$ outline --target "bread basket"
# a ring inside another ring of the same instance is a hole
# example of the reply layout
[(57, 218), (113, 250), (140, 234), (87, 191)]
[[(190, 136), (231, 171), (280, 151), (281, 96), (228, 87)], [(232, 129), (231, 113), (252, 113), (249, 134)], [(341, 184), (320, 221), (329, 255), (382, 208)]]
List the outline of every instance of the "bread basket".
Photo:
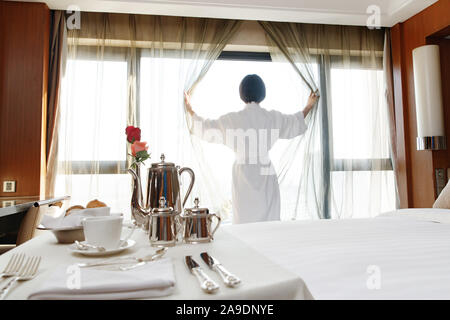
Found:
[(75, 242), (75, 240), (80, 241), (84, 241), (85, 239), (83, 228), (82, 226), (72, 227), (51, 228), (47, 228), (41, 225), (40, 225), (36, 228), (39, 230), (51, 231), (54, 235), (58, 243), (62, 243), (66, 244)]

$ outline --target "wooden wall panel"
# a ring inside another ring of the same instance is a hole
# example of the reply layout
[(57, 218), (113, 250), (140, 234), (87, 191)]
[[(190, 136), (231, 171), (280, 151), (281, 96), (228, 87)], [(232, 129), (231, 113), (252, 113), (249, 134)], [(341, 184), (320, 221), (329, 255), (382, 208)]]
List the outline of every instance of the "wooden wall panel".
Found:
[[(396, 131), (397, 163), (397, 180), (399, 193), (400, 207), (403, 208), (408, 208), (412, 202), (411, 197), (411, 179), (409, 167), (410, 167), (409, 142), (409, 135), (404, 133), (409, 132), (408, 114), (408, 110), (403, 108), (403, 96), (400, 94), (394, 94)], [(394, 92), (396, 93), (404, 91), (403, 86), (402, 75), (404, 72), (404, 60), (401, 48), (401, 33), (402, 35), (401, 25), (397, 25), (391, 29), (392, 52), (393, 78)]]
[(0, 82), (0, 181), (2, 185), (5, 180), (17, 180), (16, 193), (3, 193), (3, 187), (0, 188), (0, 196), (39, 196), (43, 190), (42, 182), (46, 179), (41, 179), (45, 174), (45, 146), (46, 102), (50, 12), (47, 6), (41, 3), (29, 3), (2, 1), (0, 5), (0, 63), (1, 67)]
[[(427, 41), (428, 44), (435, 44), (439, 45), (440, 49), (441, 63), (441, 73), (443, 88), (442, 87), (444, 110), (444, 119), (446, 126), (446, 134), (448, 146), (448, 149), (443, 151), (437, 151), (433, 152), (433, 168), (450, 168), (450, 40), (442, 38), (435, 39), (430, 37)], [(450, 27), (447, 31), (450, 36)], [(446, 178), (450, 179), (450, 177)]]
[[(404, 158), (400, 160), (399, 167), (407, 169), (400, 177), (399, 185), (402, 202), (401, 207), (431, 207), (436, 196), (434, 168), (450, 168), (450, 151), (416, 151), (416, 140), (417, 134), (412, 53), (413, 49), (427, 44), (427, 37), (447, 28), (450, 24), (450, 0), (441, 0), (406, 21), (391, 28), (393, 33), (392, 44), (394, 71), (394, 85), (396, 109), (396, 117), (403, 119), (404, 131), (397, 132), (397, 139), (404, 142), (404, 150), (398, 150), (403, 152)], [(446, 113), (445, 123), (447, 132), (447, 139), (450, 139), (449, 132), (450, 123), (449, 114), (449, 101), (448, 96), (443, 103)], [(450, 92), (450, 83), (446, 75), (443, 79), (443, 92)], [(443, 69), (448, 62), (448, 55), (442, 55)]]

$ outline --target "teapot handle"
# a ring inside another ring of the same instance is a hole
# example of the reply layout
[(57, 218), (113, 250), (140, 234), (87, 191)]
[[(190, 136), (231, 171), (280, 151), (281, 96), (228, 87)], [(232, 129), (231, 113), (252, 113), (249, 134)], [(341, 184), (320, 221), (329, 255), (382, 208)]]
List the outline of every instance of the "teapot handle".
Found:
[(217, 220), (217, 222), (216, 226), (213, 231), (212, 231), (210, 235), (212, 241), (213, 237), (213, 236), (219, 227), (221, 223), (221, 217), (214, 213), (212, 214), (210, 214), (209, 217), (212, 221), (212, 219), (213, 215)]
[(184, 168), (179, 169), (179, 175), (186, 171), (190, 175), (191, 179), (190, 184), (187, 191), (182, 204), (182, 208), (184, 208), (186, 202), (192, 190), (195, 180), (195, 175), (192, 169), (191, 169), (187, 167), (182, 167)]

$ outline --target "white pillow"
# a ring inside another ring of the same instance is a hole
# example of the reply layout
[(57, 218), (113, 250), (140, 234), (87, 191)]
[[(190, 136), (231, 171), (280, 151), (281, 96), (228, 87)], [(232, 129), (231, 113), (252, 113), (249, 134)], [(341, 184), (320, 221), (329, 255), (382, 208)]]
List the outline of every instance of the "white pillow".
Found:
[(439, 208), (446, 209), (450, 209), (450, 179), (446, 186), (442, 191), (433, 205), (433, 208)]

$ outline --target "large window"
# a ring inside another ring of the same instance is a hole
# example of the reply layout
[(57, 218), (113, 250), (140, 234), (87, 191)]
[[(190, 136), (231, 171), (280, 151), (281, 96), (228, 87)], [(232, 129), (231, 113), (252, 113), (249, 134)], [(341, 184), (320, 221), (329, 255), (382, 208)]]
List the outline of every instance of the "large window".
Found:
[[(70, 187), (66, 176), (59, 174), (56, 188), (72, 195), (74, 203), (85, 204), (95, 194), (99, 199), (108, 203), (113, 209), (129, 215), (129, 205), (131, 194), (131, 180), (126, 171), (126, 145), (124, 131), (127, 121), (129, 102), (129, 61), (119, 58), (98, 62), (87, 59), (69, 60), (65, 83), (72, 88), (63, 95), (68, 107), (62, 110), (61, 131), (67, 134), (59, 140), (59, 167), (71, 167)], [(351, 210), (367, 217), (367, 204), (370, 200), (370, 184), (383, 180), (390, 189), (385, 193), (393, 196), (380, 196), (382, 201), (381, 212), (395, 207), (394, 181), (388, 143), (389, 139), (385, 134), (385, 112), (379, 100), (383, 98), (382, 85), (382, 70), (330, 68), (324, 71), (331, 76), (325, 81), (320, 81), (323, 91), (330, 91), (327, 116), (328, 145), (327, 156), (330, 161), (327, 178), (331, 186), (327, 199), (328, 217), (338, 217), (340, 210), (349, 205), (341, 199), (353, 198)], [(225, 53), (213, 65), (196, 90), (192, 101), (197, 113), (206, 118), (217, 118), (225, 113), (239, 110), (244, 106), (238, 95), (239, 83), (246, 74), (257, 73), (264, 79), (267, 89), (267, 97), (261, 105), (268, 109), (275, 109), (285, 113), (295, 113), (304, 107), (309, 93), (304, 87), (299, 77), (288, 63), (270, 61), (267, 54), (235, 54)], [(159, 153), (165, 153), (168, 159), (180, 165), (190, 165), (193, 156), (180, 141), (180, 128), (173, 127), (172, 122), (184, 116), (178, 108), (182, 90), (179, 79), (180, 60), (172, 58), (154, 58), (147, 55), (145, 50), (138, 50), (137, 95), (136, 119), (143, 132), (143, 138), (149, 142), (152, 158), (148, 163), (159, 161)], [(231, 168), (234, 158), (233, 152), (223, 145), (201, 143), (210, 163), (214, 163), (214, 173), (221, 182), (223, 190), (231, 200)], [(274, 164), (283, 156), (282, 152), (288, 142), (280, 139), (270, 152)], [(283, 210), (291, 210), (295, 204), (296, 184), (281, 196), (288, 200)], [(312, 69), (317, 79), (324, 66), (317, 62)], [(348, 194), (349, 188), (341, 188), (345, 185), (352, 184), (352, 194)], [(99, 73), (105, 81), (98, 82)], [(377, 134), (376, 144), (373, 138)]]

